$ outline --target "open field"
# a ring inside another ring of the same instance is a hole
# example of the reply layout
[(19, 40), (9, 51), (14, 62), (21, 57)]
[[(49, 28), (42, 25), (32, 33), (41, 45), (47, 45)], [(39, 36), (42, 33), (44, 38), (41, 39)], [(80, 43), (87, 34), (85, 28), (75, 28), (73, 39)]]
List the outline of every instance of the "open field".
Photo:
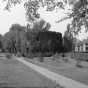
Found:
[(22, 87), (28, 88), (32, 88), (30, 87), (35, 88), (54, 88), (55, 85), (57, 85), (50, 80), (34, 71), (30, 68), (25, 66), (25, 65), (14, 59), (15, 58), (8, 59), (2, 56), (0, 58), (0, 88), (6, 87), (7, 88), (7, 87), (10, 88), (14, 87), (19, 88), (24, 88)]
[[(58, 57), (57, 59), (55, 56), (54, 61), (52, 57), (46, 57), (44, 58), (44, 62), (40, 62), (36, 60), (38, 60), (38, 58), (36, 58), (33, 60), (32, 60), (25, 58), (25, 60), (29, 61), (40, 66), (42, 66), (52, 71), (60, 74), (70, 78), (77, 81), (81, 82), (88, 85), (88, 63), (83, 61), (82, 61), (81, 65), (82, 63), (83, 67), (84, 68), (80, 68), (76, 67), (76, 61), (75, 60), (70, 58), (71, 57), (65, 57), (63, 58), (59, 56)], [(69, 59), (67, 60), (62, 60), (64, 59)]]

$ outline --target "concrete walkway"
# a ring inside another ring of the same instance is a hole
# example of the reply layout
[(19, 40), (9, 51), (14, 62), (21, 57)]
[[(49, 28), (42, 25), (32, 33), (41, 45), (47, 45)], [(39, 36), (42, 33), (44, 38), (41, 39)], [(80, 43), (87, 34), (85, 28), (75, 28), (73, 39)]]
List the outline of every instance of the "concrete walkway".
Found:
[(45, 76), (58, 84), (59, 84), (64, 87), (67, 88), (88, 88), (88, 85), (86, 85), (84, 84), (71, 79), (60, 75), (50, 71), (49, 70), (44, 68), (31, 63), (26, 61), (22, 58), (16, 58), (16, 59), (24, 64), (29, 67), (41, 74)]

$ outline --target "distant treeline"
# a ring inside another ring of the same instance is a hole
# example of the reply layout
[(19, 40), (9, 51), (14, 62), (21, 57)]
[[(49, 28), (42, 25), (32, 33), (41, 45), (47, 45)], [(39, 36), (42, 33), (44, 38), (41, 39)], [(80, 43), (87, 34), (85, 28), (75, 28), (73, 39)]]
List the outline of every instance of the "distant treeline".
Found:
[[(50, 56), (56, 53), (60, 53), (64, 51), (64, 49), (68, 49), (64, 47), (63, 44), (62, 34), (58, 32), (56, 32), (48, 31), (49, 27), (49, 24), (47, 28), (46, 26), (45, 29), (43, 27), (41, 30), (39, 26), (38, 28), (36, 24), (32, 29), (27, 27), (22, 26), (18, 24), (14, 24), (6, 34), (2, 36), (1, 34), (0, 39), (0, 47), (3, 52), (7, 52), (12, 53), (16, 55), (18, 54), (19, 55), (27, 57), (36, 56)], [(65, 42), (68, 43), (70, 42)], [(67, 43), (66, 45), (68, 45)]]

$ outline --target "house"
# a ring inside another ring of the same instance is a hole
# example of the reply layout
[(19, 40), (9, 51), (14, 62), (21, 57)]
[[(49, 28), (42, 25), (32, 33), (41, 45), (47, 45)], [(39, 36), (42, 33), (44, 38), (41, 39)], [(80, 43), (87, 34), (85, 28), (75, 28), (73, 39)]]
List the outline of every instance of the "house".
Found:
[(80, 41), (75, 44), (75, 52), (88, 52), (88, 39), (84, 39), (83, 41)]
[(88, 39), (84, 40), (83, 41), (83, 50), (84, 52), (88, 52)]

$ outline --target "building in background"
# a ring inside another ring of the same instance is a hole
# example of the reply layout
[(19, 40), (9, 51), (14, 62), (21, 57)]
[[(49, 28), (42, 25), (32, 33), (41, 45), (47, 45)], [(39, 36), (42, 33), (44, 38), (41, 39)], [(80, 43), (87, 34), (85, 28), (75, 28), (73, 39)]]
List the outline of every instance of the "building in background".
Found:
[(75, 52), (88, 52), (88, 39), (83, 39), (85, 40), (76, 42), (75, 47)]

